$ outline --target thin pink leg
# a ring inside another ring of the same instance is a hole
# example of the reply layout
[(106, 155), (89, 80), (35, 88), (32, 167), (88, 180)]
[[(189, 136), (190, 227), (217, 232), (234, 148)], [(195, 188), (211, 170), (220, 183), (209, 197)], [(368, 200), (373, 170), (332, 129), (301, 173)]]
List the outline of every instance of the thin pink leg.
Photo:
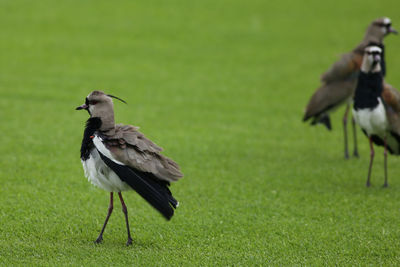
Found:
[(388, 187), (388, 183), (387, 170), (387, 147), (386, 136), (384, 139), (384, 169), (385, 181), (383, 186), (386, 187)]
[(121, 192), (118, 193), (122, 206), (122, 210), (125, 216), (127, 230), (128, 236), (128, 240), (126, 244), (126, 245), (130, 245), (132, 244), (132, 240), (130, 232), (129, 224), (128, 219), (128, 213), (127, 208), (124, 202)]
[(370, 180), (371, 173), (372, 167), (374, 156), (374, 151), (372, 139), (373, 138), (369, 137), (370, 149), (370, 162), (369, 167), (367, 180), (366, 185), (368, 188), (371, 185)]
[(353, 156), (358, 158), (359, 156), (357, 142), (356, 125), (354, 117), (352, 117), (352, 121), (353, 135), (353, 141), (354, 145)]
[(103, 234), (109, 219), (113, 210), (113, 192), (111, 192), (110, 195), (110, 201), (108, 211), (108, 213), (104, 223), (101, 231), (98, 237), (95, 241), (95, 243), (99, 243), (102, 242), (103, 238)]
[(344, 151), (345, 159), (348, 159), (349, 157), (348, 148), (348, 144), (347, 127), (347, 120), (350, 107), (350, 105), (351, 104), (347, 103), (345, 112), (343, 117), (343, 121), (344, 137)]

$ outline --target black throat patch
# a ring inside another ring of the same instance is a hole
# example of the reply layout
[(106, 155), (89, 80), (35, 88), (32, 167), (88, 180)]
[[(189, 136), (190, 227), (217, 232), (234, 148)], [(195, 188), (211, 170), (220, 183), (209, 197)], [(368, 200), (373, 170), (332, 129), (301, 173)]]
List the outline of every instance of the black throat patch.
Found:
[(376, 107), (379, 103), (378, 99), (381, 95), (383, 90), (383, 80), (381, 72), (377, 73), (366, 73), (360, 72), (354, 98), (354, 109), (356, 110), (368, 108), (372, 109)]
[(85, 161), (86, 160), (88, 159), (90, 155), (90, 150), (94, 147), (92, 139), (95, 132), (100, 128), (102, 123), (100, 118), (96, 117), (92, 117), (94, 118), (89, 118), (86, 123), (86, 124), (83, 137), (81, 146), (80, 155), (81, 159)]

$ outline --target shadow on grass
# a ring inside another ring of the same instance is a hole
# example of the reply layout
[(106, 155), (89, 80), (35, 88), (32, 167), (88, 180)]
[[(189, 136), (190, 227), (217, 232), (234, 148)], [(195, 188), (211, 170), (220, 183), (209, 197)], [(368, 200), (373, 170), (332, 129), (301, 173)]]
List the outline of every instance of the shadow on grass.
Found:
[(114, 238), (110, 237), (112, 238), (105, 239), (100, 243), (95, 243), (94, 240), (96, 239), (90, 240), (83, 240), (85, 241), (80, 240), (79, 244), (86, 245), (92, 248), (106, 248), (108, 249), (113, 248), (117, 248), (119, 249), (124, 247), (128, 249), (159, 249), (161, 248), (159, 244), (154, 241), (156, 240), (143, 239), (135, 237), (132, 237), (132, 244), (128, 246), (127, 247), (126, 242), (128, 240), (118, 238)]

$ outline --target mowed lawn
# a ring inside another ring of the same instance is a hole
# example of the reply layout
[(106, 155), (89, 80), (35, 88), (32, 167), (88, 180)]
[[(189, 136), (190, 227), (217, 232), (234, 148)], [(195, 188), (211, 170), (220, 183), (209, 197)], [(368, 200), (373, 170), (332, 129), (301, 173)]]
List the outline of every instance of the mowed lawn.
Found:
[[(383, 190), (383, 148), (377, 148), (371, 188), (365, 187), (369, 155), (368, 141), (359, 130), (360, 159), (344, 160), (341, 121), (343, 107), (332, 116), (333, 132), (328, 132), (322, 126), (311, 127), (301, 122), (304, 107), (319, 83), (319, 77), (341, 53), (348, 51), (359, 43), (369, 22), (382, 15), (392, 18), (394, 27), (400, 30), (399, 0), (385, 1), (255, 1), (182, 1), (6, 1), (0, 1), (0, 141), (0, 265), (79, 265), (83, 266), (124, 265), (150, 266), (283, 265), (399, 265), (400, 258), (400, 158), (389, 156), (389, 188)], [(102, 90), (126, 100), (128, 105), (115, 101), (116, 122), (140, 126), (143, 133), (165, 149), (164, 153), (180, 164), (185, 177), (170, 188), (181, 204), (171, 222), (167, 222), (134, 192), (125, 192), (134, 242), (127, 248), (125, 224), (118, 200), (101, 245), (94, 244), (107, 212), (109, 194), (92, 186), (84, 176), (79, 156), (80, 143), (88, 113), (74, 110), (91, 90)], [(400, 89), (400, 36), (389, 36), (386, 40), (387, 81)]]

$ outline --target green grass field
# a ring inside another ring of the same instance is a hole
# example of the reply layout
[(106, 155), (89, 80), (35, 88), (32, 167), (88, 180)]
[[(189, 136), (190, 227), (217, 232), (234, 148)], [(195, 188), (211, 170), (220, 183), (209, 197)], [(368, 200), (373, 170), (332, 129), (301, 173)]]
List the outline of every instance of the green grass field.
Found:
[[(264, 1), (260, 0), (210, 1), (12, 1), (2, 0), (0, 4), (0, 116), (1, 120), (0, 171), (0, 265), (78, 265), (82, 266), (127, 265), (145, 266), (286, 265), (381, 265), (392, 266), (400, 264), (400, 158), (389, 157), (389, 188), (383, 190), (383, 149), (377, 149), (371, 188), (365, 188), (369, 151), (367, 139), (359, 131), (360, 159), (343, 160), (341, 119), (343, 108), (333, 115), (333, 132), (328, 132), (322, 127), (311, 127), (301, 122), (303, 109), (319, 82), (319, 77), (342, 52), (348, 51), (359, 43), (369, 22), (380, 16), (391, 16), (395, 28), (400, 29), (399, 0), (383, 1)], [(181, 204), (171, 222), (167, 222), (134, 192), (125, 192), (134, 242), (127, 248), (124, 219), (118, 201), (100, 246), (93, 243), (101, 228), (108, 206), (108, 193), (92, 186), (84, 176), (79, 157), (80, 145), (87, 113), (74, 110), (94, 88), (126, 99), (128, 106), (115, 101), (116, 122), (140, 126), (143, 133), (165, 149), (164, 154), (174, 159), (181, 165), (185, 178), (170, 187)], [(400, 89), (400, 36), (389, 36), (386, 40), (387, 81)]]

